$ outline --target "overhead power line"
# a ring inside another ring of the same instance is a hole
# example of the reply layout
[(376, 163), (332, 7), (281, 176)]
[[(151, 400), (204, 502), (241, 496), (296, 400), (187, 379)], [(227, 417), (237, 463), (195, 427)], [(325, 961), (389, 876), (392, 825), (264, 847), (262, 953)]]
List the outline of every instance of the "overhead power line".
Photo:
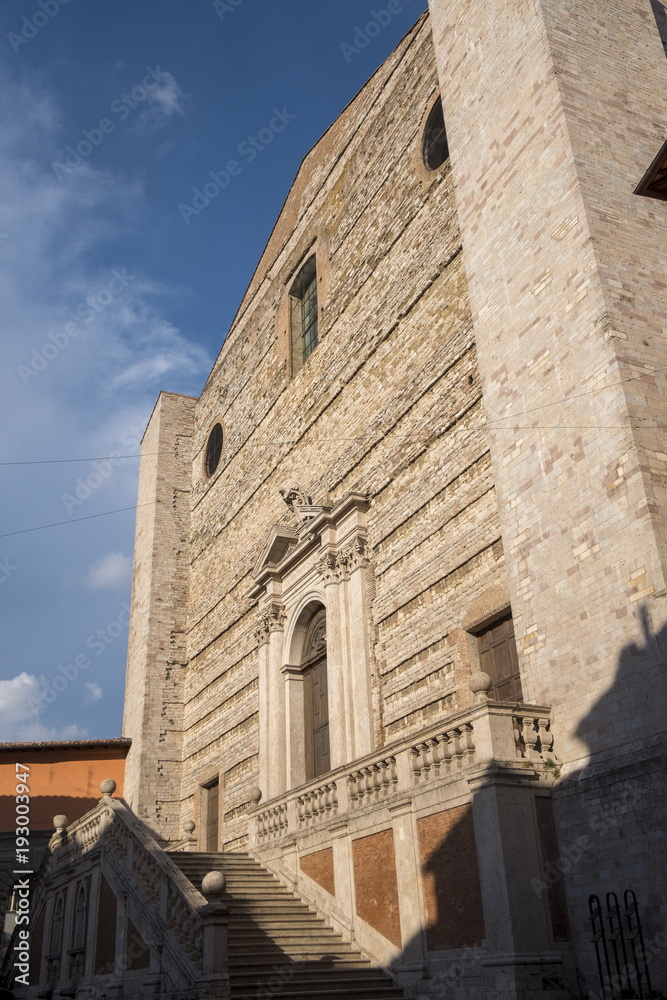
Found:
[(2, 534), (0, 534), (0, 538), (4, 538), (31, 532), (43, 530), (53, 527), (111, 515), (116, 513), (136, 510), (141, 507), (159, 503), (162, 501), (156, 500), (150, 502), (87, 516), (43, 525)]

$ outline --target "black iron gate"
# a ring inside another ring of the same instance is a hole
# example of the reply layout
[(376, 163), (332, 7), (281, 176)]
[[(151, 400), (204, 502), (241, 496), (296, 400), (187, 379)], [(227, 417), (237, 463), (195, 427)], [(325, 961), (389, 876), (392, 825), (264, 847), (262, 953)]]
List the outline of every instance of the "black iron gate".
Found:
[(616, 893), (610, 891), (606, 896), (606, 910), (604, 914), (599, 897), (595, 895), (589, 896), (589, 915), (592, 931), (592, 942), (595, 948), (602, 1000), (629, 1000), (634, 997), (643, 1000), (651, 1000), (654, 996), (651, 985), (637, 900), (633, 890), (627, 889), (623, 897), (623, 909), (619, 903)]

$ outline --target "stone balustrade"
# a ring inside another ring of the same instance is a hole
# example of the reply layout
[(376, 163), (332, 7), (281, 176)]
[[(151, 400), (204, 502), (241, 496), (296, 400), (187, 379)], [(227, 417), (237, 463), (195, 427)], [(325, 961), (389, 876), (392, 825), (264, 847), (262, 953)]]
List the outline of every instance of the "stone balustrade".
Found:
[(492, 760), (546, 762), (548, 768), (556, 759), (549, 709), (544, 707), (488, 702), (476, 705), (450, 719), (445, 726), (441, 723), (421, 733), (418, 741), (408, 739), (395, 742), (358, 761), (351, 767), (340, 767), (327, 774), (327, 780), (317, 779), (251, 809), (250, 843), (259, 846), (332, 822), (382, 802), (390, 803), (401, 796), (410, 798), (417, 790), (456, 781), (463, 773)]
[[(142, 975), (158, 976), (162, 987), (184, 991), (200, 991), (202, 997), (212, 989), (216, 997), (226, 995), (227, 909), (220, 901), (219, 875), (207, 876), (210, 891), (205, 896), (194, 887), (122, 801), (112, 798), (115, 782), (102, 782), (103, 797), (96, 808), (68, 827), (66, 816), (55, 817), (54, 824), (56, 828), (32, 900), (32, 912), (36, 916), (43, 910), (48, 921), (62, 887), (73, 884), (94, 884), (98, 890), (103, 879), (112, 891), (125, 918), (132, 921), (135, 928), (140, 928), (144, 945), (150, 954), (150, 968), (142, 969)], [(108, 973), (127, 975), (127, 931), (123, 929), (116, 941), (116, 957)], [(46, 961), (44, 974), (50, 987), (55, 986), (67, 964), (59, 958), (55, 961)], [(100, 918), (99, 905), (91, 898), (88, 919), (93, 926)], [(88, 975), (84, 975), (85, 959), (82, 952), (80, 976), (94, 980), (90, 964)], [(121, 995), (123, 990), (119, 983), (112, 987)], [(185, 832), (191, 835), (194, 824), (189, 824)], [(64, 943), (67, 955), (71, 955), (71, 949)]]

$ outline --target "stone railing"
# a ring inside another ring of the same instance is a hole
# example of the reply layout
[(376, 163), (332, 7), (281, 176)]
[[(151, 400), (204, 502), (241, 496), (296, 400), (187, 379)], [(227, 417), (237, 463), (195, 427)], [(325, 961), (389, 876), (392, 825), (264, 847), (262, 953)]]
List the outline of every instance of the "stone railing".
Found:
[[(210, 873), (203, 881), (203, 894), (197, 890), (151, 836), (145, 827), (120, 800), (112, 798), (115, 782), (102, 782), (103, 797), (96, 808), (68, 827), (66, 816), (54, 817), (55, 833), (50, 842), (45, 864), (32, 901), (33, 913), (37, 914), (64, 885), (82, 877), (98, 868), (128, 916), (138, 928), (152, 955), (151, 965), (156, 964), (164, 978), (163, 987), (204, 995), (212, 988), (216, 996), (225, 996), (228, 989), (227, 968), (227, 909), (220, 901), (225, 881), (219, 873)], [(116, 955), (115, 968), (124, 968), (125, 955)], [(96, 920), (98, 915), (94, 907), (87, 919)]]
[(377, 808), (382, 803), (393, 804), (403, 798), (407, 799), (435, 785), (458, 781), (463, 774), (492, 761), (511, 762), (516, 766), (517, 759), (540, 763), (548, 769), (556, 762), (549, 710), (545, 707), (486, 702), (479, 703), (443, 723), (424, 730), (417, 740), (409, 739), (393, 743), (357, 761), (350, 767), (340, 767), (327, 774), (325, 783), (319, 778), (251, 810), (251, 845), (260, 848), (286, 837)]

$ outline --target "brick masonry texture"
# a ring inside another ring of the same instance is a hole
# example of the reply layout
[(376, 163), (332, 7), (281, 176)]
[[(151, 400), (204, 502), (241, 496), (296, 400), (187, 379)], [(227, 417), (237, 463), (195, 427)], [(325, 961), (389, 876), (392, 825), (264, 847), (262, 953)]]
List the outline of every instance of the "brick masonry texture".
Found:
[(300, 857), (300, 866), (302, 871), (333, 896), (335, 896), (334, 865), (333, 860), (333, 848), (329, 848), (304, 856)]
[(466, 947), (480, 944), (485, 935), (481, 890), (471, 805), (466, 805), (422, 818), (417, 823), (424, 894), (427, 911), (427, 944), (429, 951)]
[[(578, 971), (587, 989), (595, 978), (586, 917), (588, 893), (633, 888), (642, 893), (646, 934), (654, 940), (667, 921), (663, 828), (667, 632), (667, 461), (664, 440), (667, 394), (667, 213), (665, 204), (633, 193), (664, 141), (667, 64), (651, 0), (511, 0), (431, 0), (430, 18), (423, 16), (306, 157), (199, 400), (162, 394), (144, 439), (139, 496), (138, 510), (124, 733), (134, 739), (126, 767), (125, 797), (163, 841), (178, 841), (184, 819), (201, 823), (199, 785), (217, 773), (223, 794), (219, 845), (226, 850), (246, 846), (252, 789), (259, 781), (259, 656), (252, 571), (272, 526), (289, 517), (279, 491), (297, 482), (317, 504), (335, 504), (353, 490), (366, 496), (372, 728), (375, 748), (471, 705), (468, 631), (511, 603), (525, 700), (553, 708), (554, 745), (562, 772), (553, 794), (558, 853), (543, 828), (545, 863), (561, 864)], [(294, 378), (289, 371), (288, 289), (304, 260), (317, 253), (319, 345)], [(452, 160), (430, 174), (421, 161), (422, 127), (440, 88)], [(204, 452), (211, 428), (219, 420), (225, 432), (220, 466), (209, 480), (204, 474)], [(360, 860), (359, 876), (370, 880), (362, 906), (381, 891)], [(664, 951), (655, 958), (656, 981), (667, 982)], [(630, 807), (623, 782), (633, 780), (639, 790)], [(584, 856), (568, 859), (586, 836)], [(600, 810), (600, 833), (589, 830)], [(368, 837), (354, 845), (362, 858)]]
[[(168, 451), (166, 459), (144, 458), (140, 499), (165, 496), (156, 519), (150, 507), (138, 523), (125, 733), (135, 739), (128, 764), (128, 796), (163, 837), (176, 838), (183, 820), (191, 818), (201, 774), (219, 770), (224, 777), (224, 846), (243, 845), (250, 788), (258, 781), (258, 660), (255, 605), (248, 598), (252, 569), (270, 527), (286, 515), (279, 489), (298, 481), (317, 502), (335, 502), (354, 489), (369, 498), (369, 553), (373, 570), (371, 627), (375, 742), (379, 745), (469, 704), (467, 651), (450, 639), (477, 593), (503, 581), (504, 561), (449, 166), (429, 174), (421, 163), (421, 124), (438, 91), (429, 21), (423, 17), (306, 158), (200, 400), (162, 396), (146, 436), (144, 451)], [(283, 303), (290, 278), (313, 245), (317, 247), (320, 344), (298, 375), (290, 380), (286, 357)], [(219, 420), (225, 429), (221, 464), (209, 481), (204, 477), (203, 456), (210, 429)], [(159, 590), (167, 579), (179, 602), (165, 603)], [(189, 456), (176, 432), (188, 434)], [(180, 493), (168, 493), (176, 476)]]
[(358, 915), (396, 946), (400, 948), (402, 944), (399, 914), (399, 904), (393, 834), (393, 830), (386, 830), (367, 837), (357, 839), (353, 843), (353, 859), (356, 908)]

